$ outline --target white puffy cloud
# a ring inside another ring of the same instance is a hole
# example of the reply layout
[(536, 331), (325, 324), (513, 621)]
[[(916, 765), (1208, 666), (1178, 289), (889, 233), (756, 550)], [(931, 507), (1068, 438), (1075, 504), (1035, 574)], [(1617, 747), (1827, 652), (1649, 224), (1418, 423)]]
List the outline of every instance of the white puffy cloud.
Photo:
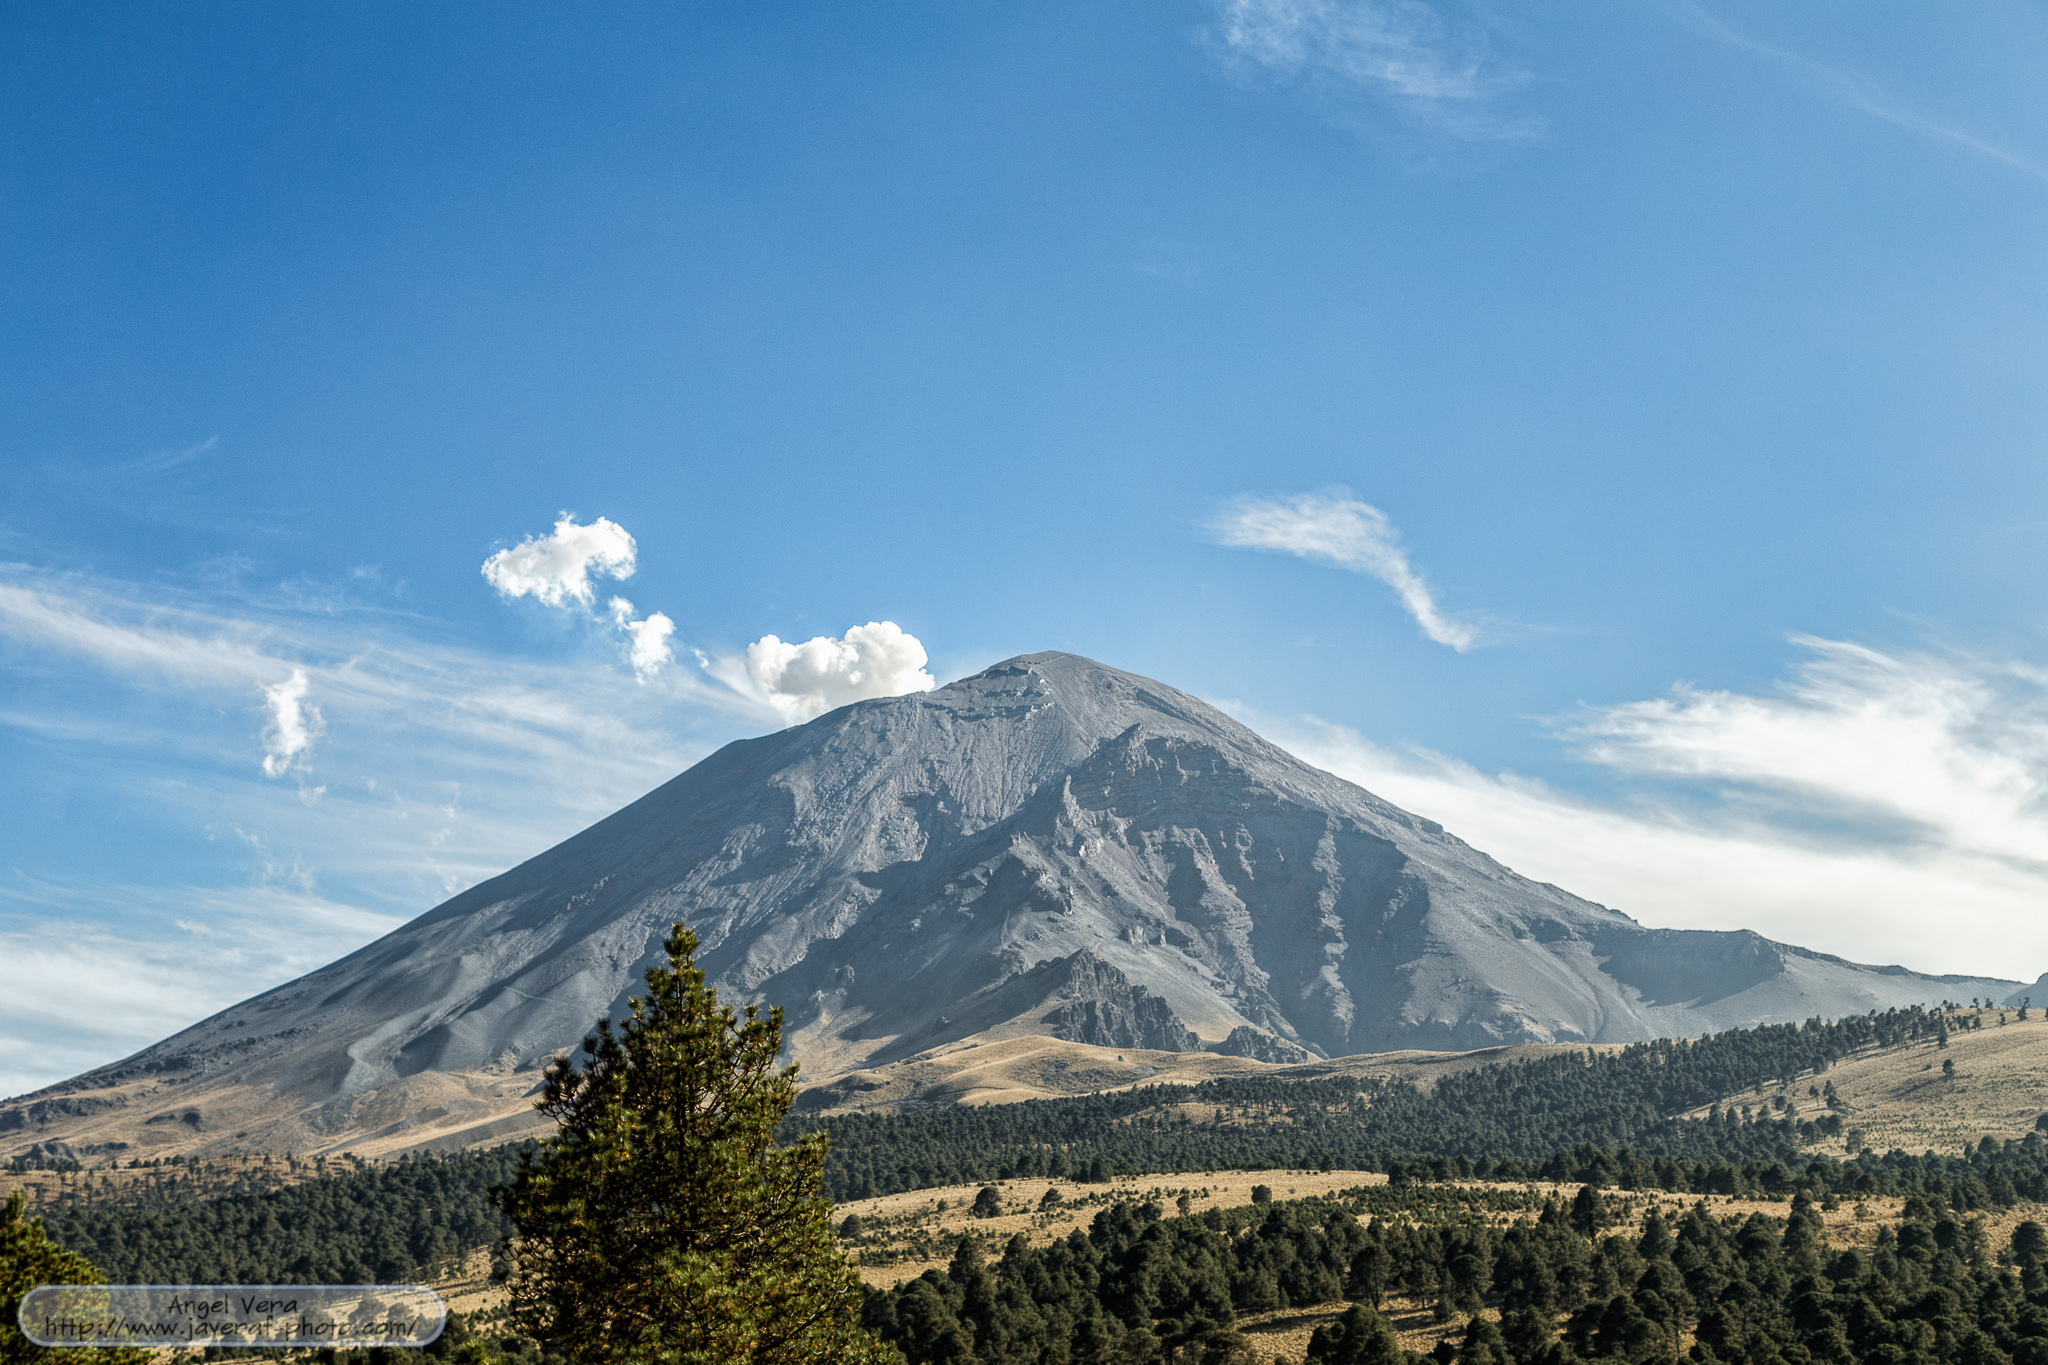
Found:
[(1888, 654), (1841, 642), (1804, 639), (1810, 656), (1783, 689), (1762, 695), (1683, 688), (1666, 697), (1597, 709), (1561, 732), (1583, 758), (1625, 779), (1624, 795), (1602, 800), (1511, 774), (1490, 775), (1442, 754), (1391, 752), (1344, 728), (1314, 721), (1257, 720), (1267, 734), (1304, 758), (1433, 820), (1517, 870), (1666, 927), (1742, 928), (1861, 961), (2032, 981), (2048, 964), (2048, 745), (2048, 672), (2030, 667), (1920, 654)]
[(593, 602), (592, 573), (623, 580), (633, 575), (636, 565), (636, 542), (622, 527), (603, 516), (584, 526), (564, 512), (548, 536), (523, 540), (518, 546), (496, 552), (484, 562), (481, 572), (494, 589), (507, 598), (531, 596), (546, 605), (560, 607), (573, 600), (588, 606)]
[(636, 678), (644, 682), (673, 660), (673, 646), (669, 643), (674, 631), (674, 622), (663, 613), (657, 612), (636, 620), (633, 603), (615, 595), (608, 603), (613, 621), (627, 637), (626, 656), (634, 669)]
[[(617, 524), (601, 516), (586, 526), (564, 513), (549, 536), (528, 539), (516, 547), (492, 554), (482, 566), (483, 575), (500, 594), (511, 599), (530, 595), (548, 606), (593, 606), (593, 574), (625, 580), (635, 572), (637, 547), (633, 537)], [(610, 622), (624, 635), (623, 654), (643, 684), (673, 660), (674, 621), (659, 611), (640, 618), (630, 600), (614, 595), (606, 606)]]
[(928, 656), (921, 642), (892, 622), (883, 621), (850, 628), (842, 638), (817, 637), (802, 643), (788, 643), (771, 634), (747, 647), (744, 674), (783, 718), (794, 724), (852, 702), (934, 689), (936, 681), (925, 669)]
[(1390, 585), (1428, 638), (1464, 653), (1477, 639), (1474, 629), (1441, 613), (1426, 582), (1414, 571), (1387, 516), (1377, 508), (1354, 498), (1332, 494), (1306, 494), (1287, 499), (1241, 497), (1209, 526), (1219, 543), (1229, 546), (1274, 551), (1373, 576)]
[(263, 738), (265, 753), (261, 768), (266, 777), (278, 778), (295, 766), (303, 766), (314, 740), (323, 732), (324, 724), (320, 711), (308, 701), (310, 683), (304, 668), (294, 668), (286, 681), (262, 687), (262, 693), (268, 721)]

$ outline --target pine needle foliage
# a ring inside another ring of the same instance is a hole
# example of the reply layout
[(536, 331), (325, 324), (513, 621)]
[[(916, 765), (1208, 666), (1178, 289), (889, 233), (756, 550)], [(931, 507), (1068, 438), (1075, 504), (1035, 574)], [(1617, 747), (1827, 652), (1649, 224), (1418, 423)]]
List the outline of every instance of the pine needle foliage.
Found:
[(41, 1219), (26, 1216), (24, 1194), (17, 1188), (0, 1208), (0, 1365), (39, 1365), (43, 1362), (62, 1362), (66, 1365), (148, 1365), (149, 1352), (131, 1348), (44, 1348), (30, 1341), (16, 1325), (21, 1299), (31, 1290), (42, 1285), (96, 1285), (104, 1282), (99, 1270), (86, 1259), (49, 1241)]
[(668, 963), (647, 972), (647, 996), (629, 1001), (631, 1015), (616, 1029), (606, 1020), (583, 1043), (581, 1064), (566, 1056), (550, 1067), (537, 1107), (561, 1127), (494, 1197), (517, 1230), (504, 1246), (514, 1317), (523, 1332), (557, 1345), (581, 1365), (672, 1365), (884, 1361), (891, 1353), (857, 1323), (862, 1299), (857, 1274), (835, 1247), (821, 1183), (828, 1141), (822, 1133), (779, 1148), (771, 1137), (797, 1095), (797, 1066), (774, 1067), (782, 1042), (782, 1011), (722, 1007), (694, 961), (698, 938), (678, 923), (665, 942)]

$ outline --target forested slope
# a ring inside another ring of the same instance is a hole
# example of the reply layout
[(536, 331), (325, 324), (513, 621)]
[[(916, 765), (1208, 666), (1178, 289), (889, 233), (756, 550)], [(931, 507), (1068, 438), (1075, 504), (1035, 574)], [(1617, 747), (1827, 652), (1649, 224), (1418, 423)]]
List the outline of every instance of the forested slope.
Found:
[(94, 1261), (112, 1283), (394, 1283), (426, 1279), (434, 1268), (501, 1237), (510, 1227), (488, 1200), (489, 1188), (512, 1179), (519, 1145), (478, 1152), (369, 1167), (273, 1191), (222, 1197), (178, 1206), (154, 1200), (142, 1206), (101, 1205), (58, 1213), (45, 1219), (51, 1237)]
[(1701, 1122), (1672, 1117), (1770, 1084), (1811, 1078), (1849, 1054), (1944, 1037), (1968, 1016), (1915, 1008), (1830, 1022), (1764, 1026), (1691, 1040), (1658, 1040), (1607, 1053), (1589, 1051), (1484, 1067), (1445, 1077), (1428, 1093), (1404, 1084), (1344, 1077), (1313, 1081), (1230, 1078), (1193, 1085), (1155, 1085), (1110, 1094), (889, 1116), (857, 1115), (789, 1120), (787, 1134), (822, 1128), (833, 1136), (827, 1191), (841, 1201), (930, 1186), (1025, 1176), (1092, 1178), (1157, 1171), (1238, 1168), (1384, 1169), (1390, 1162), (1438, 1155), (1528, 1166), (1584, 1145), (1631, 1149), (1639, 1156), (1730, 1164), (1797, 1160), (1801, 1144), (1832, 1138), (1843, 1130), (1837, 1115), (1802, 1122), (1774, 1119), (1761, 1097), (1748, 1115), (1730, 1107)]
[[(1963, 1210), (2048, 1196), (2048, 1142), (1979, 1143), (1964, 1158), (1864, 1153), (1850, 1161), (1806, 1157), (1799, 1146), (1826, 1126), (1775, 1118), (1760, 1096), (1696, 1121), (1669, 1117), (1779, 1081), (1825, 1082), (1817, 1073), (1852, 1052), (1942, 1036), (1951, 1020), (1914, 1008), (1834, 1023), (1811, 1022), (1481, 1068), (1447, 1077), (1432, 1091), (1342, 1078), (1302, 1082), (1237, 1079), (1078, 1098), (897, 1116), (791, 1119), (785, 1140), (820, 1126), (833, 1136), (827, 1191), (837, 1200), (929, 1186), (1041, 1175), (1083, 1180), (1174, 1170), (1313, 1167), (1388, 1171), (1398, 1176), (1528, 1177), (1719, 1193), (1923, 1193)], [(487, 1199), (490, 1187), (511, 1178), (518, 1147), (370, 1167), (279, 1190), (236, 1194), (183, 1205), (66, 1207), (49, 1215), (52, 1236), (95, 1261), (114, 1282), (342, 1282), (418, 1278), (439, 1262), (494, 1241), (506, 1227)]]
[(1828, 1249), (1814, 1204), (1799, 1197), (1783, 1219), (1758, 1214), (1717, 1219), (1699, 1204), (1670, 1221), (1658, 1209), (1616, 1225), (1593, 1190), (1504, 1224), (1488, 1220), (1491, 1200), (1413, 1201), (1383, 1186), (1351, 1198), (1244, 1208), (1166, 1220), (1157, 1205), (1119, 1205), (1098, 1215), (1091, 1230), (1036, 1249), (1015, 1237), (993, 1265), (965, 1238), (949, 1267), (868, 1297), (865, 1319), (915, 1363), (974, 1360), (983, 1365), (1041, 1365), (1168, 1358), (1219, 1365), (1248, 1359), (1238, 1315), (1351, 1300), (1354, 1306), (1312, 1336), (1308, 1360), (1336, 1365), (1400, 1365), (1426, 1358), (1405, 1354), (1381, 1310), (1397, 1297), (1434, 1304), (1442, 1332), (1466, 1365), (1568, 1365), (1575, 1360), (1741, 1362), (1750, 1365), (1871, 1362), (2039, 1365), (2048, 1358), (2048, 1229), (2025, 1221), (2006, 1247), (1992, 1247), (1980, 1222), (1924, 1200), (1909, 1201), (1903, 1222), (1878, 1230), (1874, 1252)]

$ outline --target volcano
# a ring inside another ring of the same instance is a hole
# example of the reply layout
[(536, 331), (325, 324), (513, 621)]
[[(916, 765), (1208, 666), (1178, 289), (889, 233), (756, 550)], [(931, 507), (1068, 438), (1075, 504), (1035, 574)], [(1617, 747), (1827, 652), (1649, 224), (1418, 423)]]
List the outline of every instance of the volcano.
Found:
[(1865, 966), (1746, 933), (1660, 929), (1510, 870), (1440, 827), (1295, 758), (1207, 704), (1165, 685), (1070, 654), (1022, 655), (933, 692), (857, 703), (780, 733), (732, 743), (616, 814), (327, 967), (231, 1008), (131, 1057), (0, 1107), (0, 1148), (63, 1140), (90, 1152), (150, 1144), (150, 1133), (214, 1148), (316, 1149), (334, 1140), (449, 1131), (477, 1141), (531, 1120), (506, 1116), (546, 1061), (625, 1008), (673, 922), (701, 937), (700, 961), (726, 1000), (783, 1006), (790, 1050), (813, 1084), (964, 1045), (1038, 1036), (1097, 1048), (1214, 1054), (1280, 1064), (1398, 1049), (1468, 1050), (1505, 1044), (1626, 1042), (1979, 995), (2005, 997), (2020, 983)]

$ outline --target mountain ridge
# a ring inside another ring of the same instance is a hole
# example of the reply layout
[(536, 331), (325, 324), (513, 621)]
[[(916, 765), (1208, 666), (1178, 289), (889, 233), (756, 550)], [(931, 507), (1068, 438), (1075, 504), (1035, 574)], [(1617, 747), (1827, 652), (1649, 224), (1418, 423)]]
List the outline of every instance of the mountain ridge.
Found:
[(0, 1133), (27, 1142), (53, 1132), (49, 1102), (99, 1092), (116, 1108), (145, 1107), (209, 1077), (272, 1096), (264, 1121), (218, 1141), (272, 1142), (359, 1130), (358, 1112), (501, 1103), (602, 1016), (620, 1016), (672, 922), (688, 922), (703, 942), (698, 959), (726, 999), (783, 1004), (791, 1053), (818, 1084), (980, 1037), (1046, 1036), (1205, 1047), (1246, 1057), (1331, 1057), (1404, 1049), (1457, 1050), (1529, 1042), (1623, 1042), (2012, 990), (2021, 983), (1869, 967), (1740, 931), (1649, 929), (1620, 912), (1518, 875), (1432, 822), (1293, 757), (1206, 703), (1158, 682), (1064, 653), (1022, 655), (933, 692), (856, 703), (789, 730), (732, 743), (615, 814), (322, 969), (235, 1006), (137, 1054), (0, 1107)]

